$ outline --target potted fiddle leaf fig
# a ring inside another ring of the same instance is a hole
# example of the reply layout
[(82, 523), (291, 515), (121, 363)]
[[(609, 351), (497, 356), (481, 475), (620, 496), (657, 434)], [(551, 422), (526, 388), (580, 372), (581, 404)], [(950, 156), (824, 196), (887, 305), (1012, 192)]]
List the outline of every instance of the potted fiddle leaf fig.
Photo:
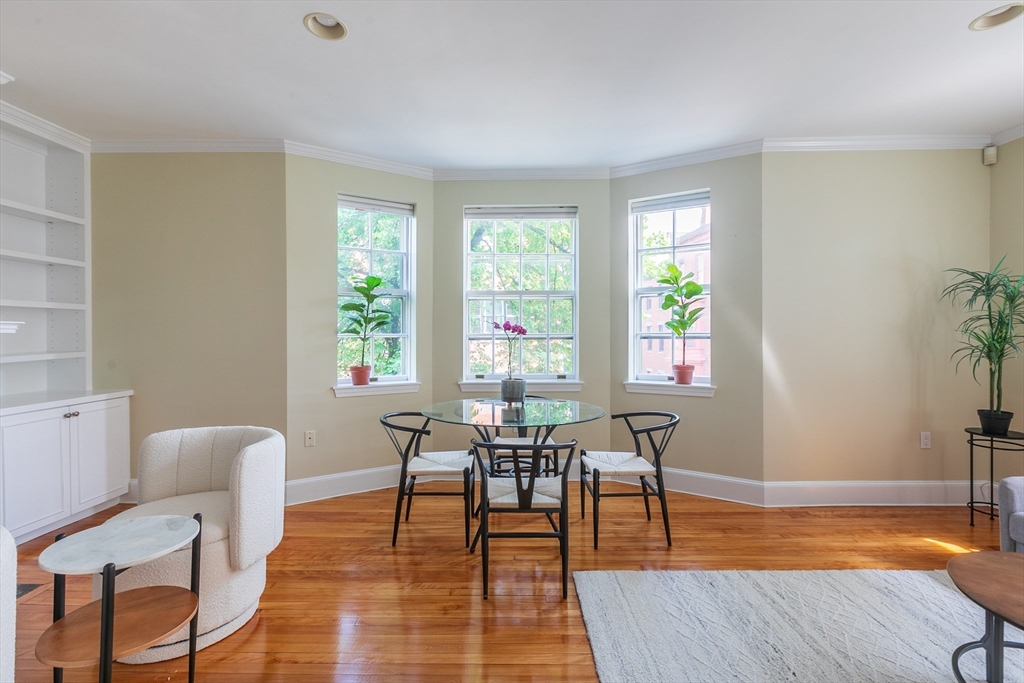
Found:
[(659, 284), (669, 285), (670, 289), (664, 296), (661, 310), (671, 310), (671, 318), (664, 324), (683, 340), (682, 362), (673, 365), (674, 381), (678, 384), (691, 384), (695, 366), (686, 364), (686, 333), (696, 323), (704, 309), (703, 307), (693, 307), (695, 298), (703, 294), (703, 287), (693, 279), (694, 273), (685, 274), (674, 264), (670, 264), (665, 275), (658, 279)]
[(342, 310), (349, 313), (345, 320), (348, 325), (342, 334), (353, 334), (358, 336), (362, 343), (361, 360), (359, 365), (353, 365), (349, 367), (353, 385), (368, 385), (372, 366), (366, 363), (366, 350), (371, 334), (387, 325), (393, 315), (387, 310), (374, 305), (380, 295), (373, 293), (384, 283), (378, 276), (369, 276), (355, 282), (353, 288), (362, 298), (363, 302), (349, 302), (342, 305)]
[(946, 272), (954, 273), (954, 281), (943, 290), (942, 297), (963, 308), (969, 315), (957, 328), (963, 336), (960, 347), (954, 352), (953, 357), (958, 357), (956, 368), (965, 360), (971, 364), (972, 374), (977, 382), (977, 372), (983, 362), (989, 366), (989, 409), (978, 409), (982, 430), (993, 435), (1006, 435), (1013, 417), (1012, 412), (1002, 410), (1003, 361), (1021, 354), (1020, 344), (1024, 339), (1024, 276), (1009, 274), (1002, 266), (1005, 255), (991, 271), (973, 271), (956, 267)]

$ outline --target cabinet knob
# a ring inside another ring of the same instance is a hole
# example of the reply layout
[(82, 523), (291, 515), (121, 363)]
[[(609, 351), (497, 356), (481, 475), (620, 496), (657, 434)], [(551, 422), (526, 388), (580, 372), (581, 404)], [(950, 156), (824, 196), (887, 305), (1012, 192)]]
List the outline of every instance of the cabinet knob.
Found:
[(68, 412), (70, 413), (66, 413), (62, 416), (65, 418), (70, 418), (72, 417), (72, 413)]
[(71, 416), (76, 417), (80, 415), (80, 413), (79, 411), (75, 411), (71, 413)]

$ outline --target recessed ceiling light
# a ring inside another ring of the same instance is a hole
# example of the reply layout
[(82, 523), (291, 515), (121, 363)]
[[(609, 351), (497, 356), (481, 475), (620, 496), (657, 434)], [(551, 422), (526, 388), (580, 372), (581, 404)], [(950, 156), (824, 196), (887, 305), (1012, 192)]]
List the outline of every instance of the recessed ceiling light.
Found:
[(1024, 2), (1016, 2), (997, 8), (982, 15), (970, 23), (969, 28), (975, 31), (986, 30), (1005, 23), (1021, 15), (1024, 11)]
[(304, 25), (313, 35), (326, 40), (339, 40), (344, 38), (348, 32), (346, 26), (334, 17), (325, 13), (312, 13), (305, 16), (304, 21)]

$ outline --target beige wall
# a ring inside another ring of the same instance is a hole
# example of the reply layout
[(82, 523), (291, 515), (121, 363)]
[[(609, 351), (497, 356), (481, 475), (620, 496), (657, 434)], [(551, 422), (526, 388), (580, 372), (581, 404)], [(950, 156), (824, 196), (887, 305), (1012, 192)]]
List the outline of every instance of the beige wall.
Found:
[[(433, 279), (433, 194), (431, 181), (286, 154), (287, 238), (287, 476), (289, 480), (396, 464), (398, 457), (377, 420), (382, 413), (398, 410), (418, 410), (432, 402), (432, 328), (434, 292)], [(422, 383), (417, 393), (335, 398), (333, 391), (337, 376), (337, 197), (339, 193), (415, 204), (416, 225), (416, 354), (418, 378)], [(316, 431), (316, 447), (304, 448), (303, 431)]]
[[(985, 169), (977, 151), (766, 153), (615, 179), (528, 181), (431, 181), (285, 154), (97, 154), (93, 156), (94, 382), (97, 388), (132, 387), (132, 451), (151, 432), (183, 426), (248, 423), (271, 425), (287, 434), (289, 480), (391, 465), (397, 460), (376, 419), (389, 410), (416, 410), (432, 402), (462, 398), (463, 206), (473, 204), (577, 204), (580, 208), (580, 393), (544, 393), (596, 403), (612, 412), (659, 408), (678, 412), (684, 420), (664, 463), (670, 467), (763, 481), (963, 479), (967, 468), (962, 428), (974, 424), (986, 392), (950, 363), (959, 312), (937, 298), (953, 266), (982, 268), (1006, 253), (1015, 273), (1024, 266), (1024, 139), (1002, 146), (998, 165)], [(712, 399), (625, 393), (628, 335), (628, 200), (703, 188), (712, 188), (715, 313)], [(335, 399), (336, 195), (340, 193), (414, 203), (417, 217), (417, 393)], [(606, 419), (560, 432), (591, 448), (629, 448), (623, 429)], [(1016, 360), (1008, 369), (1006, 406), (1024, 418), (1024, 363)], [(432, 448), (462, 448), (472, 434), (464, 428), (436, 424)], [(920, 431), (932, 431), (933, 449), (918, 449)], [(302, 433), (316, 430), (317, 446), (304, 448)], [(997, 475), (1021, 470), (1014, 462), (999, 464)]]
[[(1012, 273), (1018, 275), (1024, 274), (1024, 137), (998, 147), (998, 162), (991, 168), (991, 209), (990, 258), (993, 265), (1006, 255), (1004, 266)], [(1003, 409), (1015, 413), (1011, 428), (1017, 431), (1024, 431), (1024, 359), (1017, 358), (1004, 363), (1004, 386)], [(995, 468), (998, 477), (1024, 473), (1024, 466), (1021, 459), (1007, 454), (1000, 458), (1000, 464)]]
[(92, 155), (94, 355), (94, 387), (135, 390), (131, 403), (132, 475), (140, 441), (149, 433), (173, 428), (226, 424), (260, 424), (283, 430), (286, 425), (285, 364), (285, 167), (283, 154), (96, 154)]
[[(764, 155), (763, 290), (764, 344), (764, 456), (766, 481), (835, 480), (922, 480), (965, 479), (967, 474), (963, 427), (975, 425), (984, 392), (963, 368), (957, 375), (949, 358), (955, 347), (958, 312), (938, 298), (949, 277), (943, 270), (953, 267), (986, 268), (989, 261), (989, 176), (977, 150), (954, 151), (768, 153)], [(932, 450), (919, 449), (919, 432), (932, 432)]]
[[(611, 282), (611, 395), (614, 412), (661, 409), (676, 412), (682, 420), (664, 461), (665, 466), (757, 480), (762, 480), (761, 307), (761, 154), (740, 157), (611, 180)], [(712, 207), (712, 254), (713, 288), (712, 381), (717, 387), (714, 398), (707, 398), (626, 393), (622, 383), (628, 375), (628, 203), (631, 199), (710, 188)], [(613, 432), (613, 446), (618, 449), (631, 449), (628, 433), (618, 424)]]
[[(434, 252), (435, 294), (434, 359), (434, 400), (441, 401), (472, 397), (461, 393), (458, 383), (462, 378), (463, 255), (463, 206), (470, 205), (574, 205), (579, 207), (578, 249), (579, 269), (579, 378), (585, 383), (581, 392), (564, 394), (545, 390), (544, 395), (578, 400), (609, 408), (609, 370), (608, 307), (610, 288), (608, 273), (609, 241), (608, 180), (561, 180), (521, 181), (441, 181), (434, 183), (435, 211)], [(607, 449), (609, 422), (606, 418), (595, 422), (557, 430), (557, 438), (577, 438), (583, 448)], [(474, 434), (468, 428), (445, 425), (435, 425), (435, 448), (462, 448)]]

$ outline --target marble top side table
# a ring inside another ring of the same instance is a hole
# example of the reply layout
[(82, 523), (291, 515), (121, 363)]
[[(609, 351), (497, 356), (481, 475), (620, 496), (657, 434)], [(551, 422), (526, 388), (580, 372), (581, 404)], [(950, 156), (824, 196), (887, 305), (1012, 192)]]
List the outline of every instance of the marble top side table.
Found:
[[(54, 668), (54, 683), (63, 681), (63, 668), (90, 666), (99, 661), (99, 683), (110, 683), (114, 660), (138, 652), (158, 643), (190, 623), (189, 682), (193, 683), (197, 628), (201, 539), (201, 514), (196, 514), (194, 518), (166, 515), (112, 521), (66, 537), (62, 534), (39, 555), (39, 567), (54, 574), (54, 622), (41, 636), (36, 647), (36, 656), (39, 661)], [(115, 576), (125, 569), (154, 560), (184, 547), (191, 542), (191, 589), (174, 586), (152, 586), (117, 593), (115, 609)], [(102, 574), (102, 598), (65, 615), (65, 576)]]

